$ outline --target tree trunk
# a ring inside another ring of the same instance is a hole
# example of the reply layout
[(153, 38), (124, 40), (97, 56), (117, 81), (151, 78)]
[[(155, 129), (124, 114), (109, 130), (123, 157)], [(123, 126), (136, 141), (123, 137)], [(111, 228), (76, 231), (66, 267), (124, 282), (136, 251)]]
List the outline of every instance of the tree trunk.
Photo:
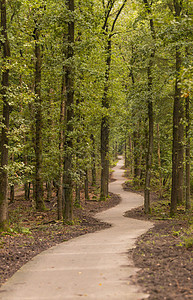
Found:
[(13, 203), (14, 202), (15, 194), (14, 184), (10, 186), (10, 203)]
[[(153, 108), (152, 89), (152, 85), (153, 81), (152, 74), (153, 62), (155, 55), (155, 49), (154, 47), (151, 51), (148, 67), (147, 71), (148, 81), (148, 119), (149, 123), (148, 136), (148, 145), (146, 161), (146, 171), (145, 180), (144, 201), (144, 211), (146, 214), (150, 213), (150, 197), (151, 177), (152, 162), (153, 150), (153, 125), (154, 127), (153, 120)], [(154, 24), (151, 14), (151, 7), (152, 3), (150, 4), (149, 5), (148, 0), (143, 0), (150, 18), (150, 25), (151, 35), (154, 42), (155, 42), (156, 37), (155, 33)]]
[(63, 174), (63, 168), (64, 160), (63, 162), (64, 148), (64, 133), (65, 127), (66, 113), (65, 109), (66, 105), (65, 106), (66, 100), (66, 95), (65, 76), (65, 68), (63, 68), (62, 84), (61, 93), (60, 115), (60, 119), (59, 126), (60, 126), (59, 133), (59, 181), (58, 185), (57, 204), (58, 216), (58, 220), (62, 219), (63, 215), (64, 198), (63, 191), (63, 179), (64, 181)]
[(190, 161), (191, 163), (190, 156), (190, 102), (189, 95), (187, 95), (186, 100), (186, 136), (186, 209), (189, 210), (191, 209), (191, 205), (190, 190)]
[[(65, 147), (64, 170), (64, 202), (63, 215), (64, 223), (68, 222), (72, 222), (73, 216), (73, 190), (72, 167), (72, 161), (73, 157), (72, 155), (73, 143), (73, 139), (71, 135), (73, 130), (73, 124), (72, 126), (74, 115), (74, 111), (73, 107), (74, 99), (74, 64), (73, 60), (74, 56), (74, 49), (73, 51), (74, 43), (74, 17), (70, 14), (70, 19), (68, 23), (68, 40), (67, 59), (71, 62), (66, 67), (66, 72), (65, 76), (66, 80), (66, 87), (67, 91), (66, 96), (67, 96), (66, 101), (66, 119), (67, 125), (66, 123), (65, 142)], [(74, 13), (74, 0), (67, 0), (67, 6), (70, 13)]]
[[(15, 193), (14, 184), (13, 182), (10, 186), (10, 203), (13, 203), (14, 201), (14, 195), (15, 197), (14, 193), (15, 195), (14, 191)], [(14, 163), (14, 153), (12, 153), (11, 158), (12, 163)]]
[(100, 200), (103, 201), (108, 197), (109, 175), (109, 130), (110, 132), (109, 123), (108, 111), (109, 109), (109, 100), (108, 96), (109, 86), (109, 80), (111, 64), (111, 42), (116, 23), (125, 5), (127, 0), (123, 0), (123, 2), (118, 10), (115, 14), (114, 20), (113, 20), (110, 32), (109, 31), (109, 26), (108, 22), (111, 11), (114, 5), (115, 1), (108, 0), (105, 8), (105, 0), (103, 4), (105, 11), (105, 20), (102, 29), (104, 34), (107, 39), (106, 52), (106, 69), (104, 81), (104, 91), (102, 101), (102, 106), (105, 110), (105, 114), (102, 116), (101, 127), (101, 183)]
[(104, 117), (102, 118), (101, 129), (101, 184), (100, 199), (101, 201), (105, 201), (108, 196), (108, 192), (109, 176), (109, 126), (108, 121), (109, 123), (108, 117)]
[[(178, 46), (176, 46), (176, 75), (175, 90), (174, 97), (173, 120), (173, 135), (172, 158), (172, 181), (171, 198), (171, 202), (170, 215), (172, 216), (176, 213), (177, 209), (177, 204), (182, 203), (183, 201), (183, 161), (184, 157), (183, 140), (183, 134), (184, 130), (183, 121), (184, 115), (183, 100), (181, 96), (181, 91), (180, 78), (179, 76), (181, 68), (182, 63), (182, 59), (180, 50)], [(181, 14), (182, 7), (182, 3), (177, 0), (173, 0), (175, 12), (175, 18), (179, 23), (179, 18)]]
[(178, 135), (178, 164), (177, 171), (178, 169), (177, 184), (178, 188), (177, 203), (179, 205), (183, 203), (184, 193), (183, 194), (184, 186), (184, 123), (183, 125), (184, 119), (184, 102), (183, 104), (184, 99), (183, 99), (180, 94), (179, 108), (179, 112)]
[(134, 182), (137, 183), (140, 178), (141, 173), (140, 164), (140, 158), (141, 154), (140, 152), (139, 135), (140, 135), (139, 132), (140, 128), (138, 124), (138, 129), (135, 129), (133, 133), (134, 152)]
[[(105, 201), (108, 196), (109, 175), (109, 118), (106, 114), (102, 116), (101, 127), (101, 184), (100, 199), (101, 201)], [(105, 81), (103, 98), (102, 99), (102, 107), (108, 110), (109, 108), (108, 89), (109, 91), (109, 80), (111, 61), (111, 39), (109, 36), (108, 41), (108, 43), (106, 51), (107, 51), (106, 68)]]
[(181, 57), (180, 53), (178, 49), (176, 49), (176, 79), (174, 99), (173, 120), (173, 137), (172, 160), (172, 179), (171, 202), (171, 209), (170, 211), (171, 215), (175, 214), (177, 209), (177, 204), (182, 202), (183, 196), (183, 177), (182, 179), (183, 171), (183, 157), (182, 152), (183, 148), (182, 141), (182, 125), (183, 127), (182, 120), (182, 111), (181, 111), (183, 106), (181, 96), (181, 89), (180, 84), (179, 73), (181, 66)]
[[(8, 164), (8, 141), (9, 119), (9, 107), (7, 94), (7, 90), (9, 86), (9, 68), (5, 67), (7, 68), (2, 68), (1, 92), (1, 96), (3, 101), (3, 118), (2, 123), (3, 123), (1, 135), (1, 157), (0, 180), (0, 229), (4, 229), (7, 227), (8, 215), (8, 174), (6, 168)], [(7, 67), (8, 60), (10, 56), (10, 50), (9, 43), (7, 35), (7, 27), (6, 4), (6, 0), (1, 0), (1, 34), (3, 38), (1, 41), (1, 45), (3, 56), (3, 62)]]
[(96, 162), (95, 147), (95, 139), (93, 134), (91, 134), (90, 139), (91, 137), (92, 145), (92, 152), (91, 154), (92, 158), (92, 186), (96, 186)]
[(163, 178), (162, 180), (161, 164), (161, 157), (160, 142), (160, 135), (159, 124), (157, 124), (157, 136), (158, 140), (157, 147), (158, 163), (159, 171), (159, 198), (162, 198), (163, 192), (162, 188), (162, 184)]
[(42, 65), (41, 50), (40, 41), (39, 43), (40, 35), (39, 24), (37, 20), (35, 20), (34, 38), (35, 40), (35, 56), (36, 60), (35, 67), (35, 118), (35, 197), (36, 209), (41, 211), (45, 209), (43, 197), (43, 190), (42, 169), (42, 110), (41, 87), (41, 71)]
[(124, 151), (125, 149), (124, 153), (125, 155), (124, 161), (125, 163), (124, 164), (125, 170), (129, 165), (128, 158), (127, 147), (128, 149), (127, 144), (127, 134), (125, 137), (125, 144), (124, 147), (125, 145), (124, 149), (125, 147)]
[(52, 181), (48, 181), (47, 184), (47, 197), (46, 201), (49, 202), (51, 201), (52, 195), (52, 188), (53, 184)]
[(89, 199), (89, 184), (88, 175), (88, 171), (86, 168), (85, 173), (85, 201), (88, 201)]
[(30, 198), (30, 187), (31, 183), (29, 182), (28, 182), (24, 184), (25, 195), (25, 199), (27, 202)]
[[(151, 172), (152, 164), (153, 146), (153, 105), (152, 101), (151, 96), (149, 96), (148, 110), (149, 128), (148, 134), (149, 132), (148, 138), (149, 142), (148, 143), (148, 149), (146, 163), (146, 171), (145, 184), (144, 203), (144, 210), (146, 214), (150, 213), (150, 190)], [(151, 80), (149, 77), (149, 83), (151, 87)], [(148, 90), (151, 92), (151, 89)]]

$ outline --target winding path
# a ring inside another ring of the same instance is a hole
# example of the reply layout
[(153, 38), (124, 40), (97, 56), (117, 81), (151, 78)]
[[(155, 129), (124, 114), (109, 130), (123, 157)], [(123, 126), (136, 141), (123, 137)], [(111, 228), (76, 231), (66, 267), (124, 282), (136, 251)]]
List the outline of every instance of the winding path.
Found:
[(41, 253), (25, 265), (5, 284), (0, 288), (0, 299), (5, 300), (36, 300), (47, 299), (51, 300), (60, 299), (70, 299), (74, 300), (83, 298), (87, 299), (102, 300), (133, 300), (145, 298), (148, 296), (140, 292), (139, 287), (132, 285), (129, 280), (130, 276), (136, 273), (137, 269), (133, 265), (132, 261), (129, 261), (127, 251), (134, 247), (135, 239), (147, 231), (153, 225), (151, 223), (127, 218), (123, 217), (124, 212), (142, 204), (144, 198), (137, 194), (123, 191), (122, 184), (124, 181), (123, 175), (124, 171), (121, 168), (124, 160), (120, 160), (114, 170), (114, 177), (117, 181), (110, 183), (110, 191), (120, 195), (122, 199), (121, 203), (115, 207), (96, 215), (97, 218), (113, 225), (111, 228), (82, 236), (61, 244)]

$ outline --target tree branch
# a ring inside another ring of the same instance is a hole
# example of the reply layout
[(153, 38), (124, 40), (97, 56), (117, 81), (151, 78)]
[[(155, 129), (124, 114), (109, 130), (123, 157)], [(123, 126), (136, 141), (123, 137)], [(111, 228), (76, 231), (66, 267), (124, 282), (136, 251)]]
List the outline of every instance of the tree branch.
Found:
[(115, 26), (119, 16), (121, 13), (127, 1), (128, 0), (124, 0), (124, 1), (121, 6), (115, 18), (111, 29), (111, 33), (113, 33), (114, 29)]
[(115, 0), (109, 0), (107, 4), (107, 12), (105, 12), (105, 21), (103, 26), (102, 28), (104, 31), (107, 25), (108, 19), (112, 9), (115, 2)]

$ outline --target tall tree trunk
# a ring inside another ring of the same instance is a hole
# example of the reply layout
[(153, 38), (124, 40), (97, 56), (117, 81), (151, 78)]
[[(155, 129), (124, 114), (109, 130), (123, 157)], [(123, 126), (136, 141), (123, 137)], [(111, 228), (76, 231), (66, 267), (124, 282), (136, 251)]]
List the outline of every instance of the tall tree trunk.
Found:
[(189, 210), (191, 209), (190, 189), (190, 102), (189, 95), (187, 95), (186, 100), (186, 136), (186, 209)]
[(115, 3), (115, 1), (108, 0), (105, 8), (105, 2), (104, 0), (103, 5), (105, 12), (105, 20), (102, 29), (104, 34), (107, 39), (106, 52), (106, 68), (104, 86), (104, 91), (102, 101), (102, 106), (105, 110), (105, 114), (102, 116), (101, 127), (101, 183), (100, 200), (103, 201), (108, 197), (109, 177), (109, 134), (110, 130), (108, 113), (109, 107), (109, 100), (108, 96), (109, 86), (109, 80), (111, 64), (111, 47), (112, 37), (115, 27), (117, 21), (125, 5), (127, 0), (123, 0), (122, 4), (116, 13), (110, 30), (109, 32), (109, 25), (108, 23), (111, 12)]
[(35, 56), (36, 60), (35, 67), (35, 89), (34, 87), (35, 95), (35, 197), (36, 209), (41, 211), (45, 209), (43, 197), (43, 191), (42, 168), (42, 110), (41, 87), (41, 70), (42, 66), (41, 47), (39, 39), (40, 39), (40, 31), (39, 27), (40, 25), (39, 23), (36, 19), (35, 22), (34, 36), (35, 44)]
[(66, 109), (65, 111), (66, 105), (66, 94), (65, 75), (65, 67), (63, 67), (62, 85), (61, 92), (60, 114), (60, 120), (59, 124), (60, 128), (59, 129), (59, 181), (58, 185), (57, 204), (58, 216), (58, 220), (62, 219), (63, 215), (64, 202), (63, 187), (63, 182), (64, 178), (63, 175), (64, 160), (63, 162), (64, 150), (64, 135), (66, 116)]
[[(101, 129), (101, 183), (100, 200), (102, 201), (106, 200), (106, 197), (108, 197), (109, 174), (109, 118), (107, 114), (102, 116)], [(106, 51), (107, 55), (106, 64), (106, 70), (105, 79), (104, 92), (102, 100), (102, 107), (108, 110), (109, 108), (108, 89), (109, 91), (109, 80), (111, 61), (111, 39), (109, 36), (108, 41), (108, 43)]]
[[(153, 106), (152, 97), (153, 96), (149, 95), (148, 106), (148, 116), (149, 122), (148, 141), (148, 148), (146, 162), (146, 171), (145, 182), (144, 201), (144, 210), (146, 214), (150, 213), (150, 190), (151, 184), (150, 186), (151, 176), (152, 161), (153, 149)], [(152, 88), (152, 78), (150, 74), (151, 74), (151, 64), (149, 67), (149, 73), (148, 78), (149, 84), (148, 82), (149, 87), (149, 91), (151, 94)]]
[[(184, 151), (183, 142), (184, 128), (183, 124), (184, 114), (183, 100), (181, 96), (180, 73), (182, 62), (181, 52), (178, 45), (176, 47), (176, 73), (175, 90), (174, 97), (173, 120), (173, 135), (172, 158), (172, 180), (171, 199), (171, 203), (170, 214), (171, 216), (175, 214), (177, 209), (177, 205), (183, 202), (183, 169)], [(175, 17), (178, 22), (181, 14), (182, 7), (182, 3), (177, 0), (173, 0), (175, 12)]]
[(65, 142), (65, 146), (64, 169), (64, 202), (63, 215), (64, 223), (72, 221), (73, 217), (73, 190), (72, 167), (72, 159), (73, 139), (71, 135), (73, 129), (72, 120), (73, 122), (74, 112), (73, 106), (74, 100), (74, 61), (73, 63), (74, 55), (74, 17), (71, 15), (74, 11), (74, 0), (67, 0), (67, 6), (70, 14), (71, 13), (68, 24), (68, 40), (67, 59), (71, 62), (66, 67), (66, 75), (65, 73), (66, 81), (67, 96), (66, 101), (66, 119), (67, 125), (66, 123)]
[(9, 106), (8, 101), (7, 90), (9, 86), (9, 68), (4, 66), (7, 66), (8, 60), (10, 56), (10, 50), (9, 43), (7, 35), (7, 27), (6, 4), (6, 0), (1, 0), (0, 4), (1, 6), (1, 33), (3, 38), (1, 41), (1, 45), (3, 56), (3, 61), (4, 67), (2, 68), (1, 93), (2, 98), (3, 102), (3, 118), (2, 123), (3, 123), (1, 135), (1, 157), (0, 180), (0, 228), (4, 230), (7, 226), (8, 216), (8, 174), (6, 168), (8, 164), (8, 141), (9, 119)]
[[(147, 71), (148, 81), (148, 115), (149, 126), (148, 133), (148, 145), (146, 161), (146, 171), (145, 180), (144, 201), (144, 210), (145, 214), (150, 213), (150, 198), (151, 178), (152, 161), (153, 151), (153, 125), (154, 127), (153, 120), (153, 107), (152, 90), (152, 86), (153, 82), (152, 73), (153, 63), (155, 55), (155, 49), (154, 47), (151, 51), (148, 67)], [(143, 0), (146, 7), (148, 13), (150, 17), (149, 22), (150, 20), (150, 25), (151, 35), (154, 42), (156, 38), (154, 24), (151, 12), (151, 7), (152, 3), (150, 4), (149, 5), (148, 0)]]
[(178, 174), (177, 178), (178, 184), (177, 182), (178, 189), (177, 200), (177, 204), (179, 205), (183, 203), (184, 194), (183, 189), (184, 191), (184, 102), (183, 104), (184, 100), (180, 95), (179, 109), (179, 113), (178, 134), (178, 168), (177, 166)]

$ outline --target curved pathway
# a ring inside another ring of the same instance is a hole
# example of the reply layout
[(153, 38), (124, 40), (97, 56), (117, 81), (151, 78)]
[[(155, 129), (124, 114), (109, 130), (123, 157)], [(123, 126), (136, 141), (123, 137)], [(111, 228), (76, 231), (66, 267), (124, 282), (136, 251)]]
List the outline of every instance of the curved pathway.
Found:
[(129, 280), (130, 276), (136, 273), (137, 269), (133, 265), (132, 261), (129, 261), (127, 251), (134, 247), (135, 240), (152, 226), (152, 223), (127, 218), (123, 217), (124, 212), (140, 205), (143, 203), (143, 197), (137, 194), (123, 191), (122, 187), (124, 170), (122, 170), (123, 160), (119, 160), (118, 164), (114, 169), (114, 177), (117, 181), (110, 183), (110, 191), (120, 195), (122, 199), (121, 203), (115, 207), (96, 215), (97, 218), (113, 225), (111, 228), (82, 236), (61, 244), (43, 252), (34, 258), (24, 266), (5, 284), (0, 288), (0, 299), (5, 300), (36, 300), (47, 299), (51, 300), (60, 299), (70, 299), (74, 300), (83, 298), (87, 299), (102, 300), (132, 300), (144, 298), (148, 296), (140, 292), (139, 287), (132, 285)]

